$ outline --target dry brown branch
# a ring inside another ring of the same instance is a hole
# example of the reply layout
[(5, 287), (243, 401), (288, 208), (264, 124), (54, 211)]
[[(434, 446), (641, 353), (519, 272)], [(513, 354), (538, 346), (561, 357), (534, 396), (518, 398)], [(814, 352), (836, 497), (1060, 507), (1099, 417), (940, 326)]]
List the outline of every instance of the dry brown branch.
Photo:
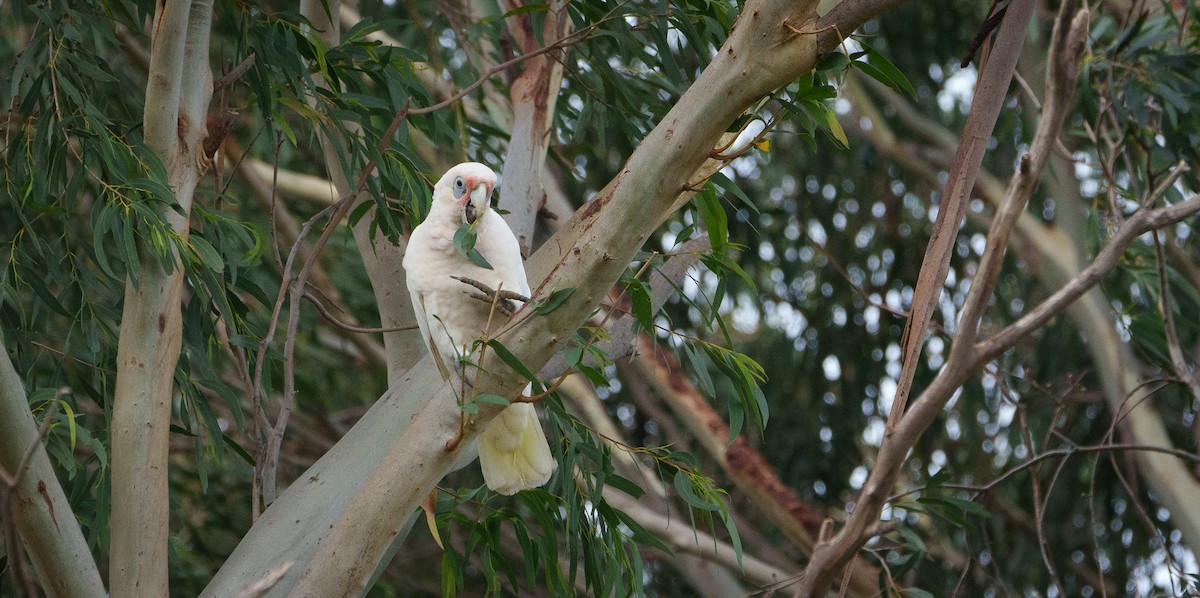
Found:
[[(981, 72), (971, 107), (950, 172), (913, 295), (911, 316), (906, 324), (901, 342), (903, 367), (887, 423), (888, 432), (894, 431), (905, 410), (928, 324), (932, 317), (948, 272), (952, 249), (991, 134), (1003, 103), (1024, 39), (1024, 33), (1032, 11), (1032, 2), (1026, 0), (1012, 5), (997, 37), (996, 47)], [(1006, 244), (1007, 236), (999, 242)]]
[[(887, 490), (892, 484), (908, 451), (931, 422), (935, 413), (978, 363), (973, 353), (975, 329), (985, 307), (1018, 216), (1022, 212), (1060, 128), (1063, 116), (1055, 111), (1064, 109), (1070, 90), (1048, 95), (1061, 103), (1053, 109), (1049, 100), (1029, 155), (1015, 174), (992, 226), (982, 264), (964, 306), (946, 366), (908, 414), (904, 410), (924, 332), (946, 276), (954, 232), (965, 211), (967, 194), (973, 187), (986, 144), (1013, 73), (1033, 7), (1032, 1), (1013, 1), (997, 36), (996, 46), (982, 72), (959, 149), (955, 159), (913, 299), (913, 317), (906, 326), (902, 346), (904, 366), (877, 460), (847, 524), (833, 539), (818, 546), (800, 581), (799, 592), (806, 596), (821, 595), (865, 541), (884, 504)], [(1076, 74), (1071, 57), (1058, 57), (1065, 62), (1049, 71), (1047, 89), (1072, 90)], [(1056, 29), (1052, 47), (1067, 43), (1073, 10), (1065, 3)], [(1064, 79), (1050, 82), (1052, 76)]]
[[(825, 517), (822, 513), (799, 498), (778, 476), (774, 469), (743, 435), (729, 442), (729, 429), (722, 416), (714, 410), (686, 376), (684, 370), (673, 356), (643, 334), (638, 341), (642, 358), (634, 362), (634, 369), (685, 424), (693, 437), (748, 497), (751, 503), (776, 525), (793, 544), (808, 555), (815, 549), (817, 534)], [(877, 569), (864, 561), (856, 563), (850, 580), (855, 595), (871, 596), (876, 588)]]

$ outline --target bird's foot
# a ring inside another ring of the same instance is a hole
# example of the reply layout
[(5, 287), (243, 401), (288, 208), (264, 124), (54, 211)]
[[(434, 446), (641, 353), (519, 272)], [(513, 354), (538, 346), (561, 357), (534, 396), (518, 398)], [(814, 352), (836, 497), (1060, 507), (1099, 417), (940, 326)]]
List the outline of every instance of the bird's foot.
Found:
[(468, 296), (489, 304), (494, 304), (499, 311), (510, 317), (515, 313), (519, 306), (513, 302), (527, 303), (529, 298), (516, 292), (500, 289), (493, 289), (476, 280), (460, 276), (452, 276), (450, 277), (478, 290), (480, 292), (464, 291)]

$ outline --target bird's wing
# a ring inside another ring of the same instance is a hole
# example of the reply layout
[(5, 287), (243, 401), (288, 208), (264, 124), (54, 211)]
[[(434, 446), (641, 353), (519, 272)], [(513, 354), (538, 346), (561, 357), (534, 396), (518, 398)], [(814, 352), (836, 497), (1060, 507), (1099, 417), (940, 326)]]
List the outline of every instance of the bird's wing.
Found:
[(435, 362), (443, 379), (450, 379), (450, 373), (434, 340), (431, 336), (431, 328), (428, 321), (424, 295), (420, 290), (410, 290), (414, 314), (424, 343)]

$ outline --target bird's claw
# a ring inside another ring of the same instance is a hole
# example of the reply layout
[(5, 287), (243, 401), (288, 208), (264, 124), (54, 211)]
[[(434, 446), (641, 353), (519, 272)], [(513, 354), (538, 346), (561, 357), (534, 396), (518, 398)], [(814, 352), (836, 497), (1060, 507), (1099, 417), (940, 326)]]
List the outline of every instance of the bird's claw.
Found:
[(529, 298), (516, 292), (500, 289), (493, 289), (482, 283), (470, 278), (459, 276), (450, 277), (478, 290), (479, 292), (464, 291), (468, 296), (489, 304), (495, 304), (498, 310), (510, 317), (515, 313), (517, 307), (510, 302), (528, 303)]

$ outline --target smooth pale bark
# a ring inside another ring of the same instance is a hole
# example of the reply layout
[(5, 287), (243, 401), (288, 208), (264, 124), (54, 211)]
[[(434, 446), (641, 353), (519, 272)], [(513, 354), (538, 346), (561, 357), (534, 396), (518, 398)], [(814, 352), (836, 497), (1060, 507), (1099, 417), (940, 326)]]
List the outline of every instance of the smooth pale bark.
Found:
[[(516, 237), (523, 255), (529, 255), (534, 246), (534, 235), (538, 211), (545, 202), (546, 194), (543, 182), (547, 175), (545, 162), (556, 105), (563, 74), (563, 50), (535, 56), (524, 63), (522, 72), (511, 84), (510, 92), (512, 111), (509, 146), (505, 158), (499, 192), (500, 207), (510, 212), (503, 217)], [(545, 15), (541, 35), (535, 35), (532, 16), (527, 13), (508, 19), (509, 30), (524, 54), (530, 54), (563, 38), (570, 32), (571, 23), (564, 3), (554, 2)], [(518, 2), (503, 2), (505, 11), (515, 10), (522, 5)]]
[[(0, 467), (13, 476), (19, 476), (20, 482), (13, 491), (12, 515), (25, 550), (28, 554), (43, 590), (49, 597), (105, 597), (106, 593), (97, 566), (38, 434), (38, 427), (30, 411), (24, 387), (6, 351), (0, 350), (0, 422), (4, 422), (5, 433), (0, 436)], [(17, 471), (28, 450), (35, 446), (25, 471)], [(21, 547), (7, 546), (10, 563)]]
[[(172, 273), (165, 273), (145, 246), (141, 250), (141, 282), (137, 288), (127, 279), (121, 326), (111, 427), (112, 510), (111, 515), (110, 581), (112, 596), (165, 596), (168, 592), (167, 558), (169, 525), (168, 466), (168, 440), (174, 376), (181, 345), (181, 294), (184, 275), (177, 255)], [(145, 143), (163, 160), (179, 211), (162, 209), (163, 218), (186, 243), (192, 196), (201, 174), (206, 113), (213, 86), (208, 58), (211, 1), (159, 3), (152, 34), (152, 50), (144, 116)]]
[(340, 441), (294, 482), (265, 510), (203, 592), (202, 596), (220, 597), (235, 595), (263, 577), (280, 564), (291, 562), (292, 566), (264, 596), (283, 596), (296, 582), (317, 546), (370, 474), (381, 462), (389, 447), (400, 438), (421, 402), (413, 398), (433, 396), (444, 384), (431, 360), (427, 358), (396, 382)]
[[(272, 579), (263, 596), (283, 596), (294, 585), (325, 534), (367, 478), (383, 459), (385, 450), (398, 440), (419, 406), (420, 400), (436, 393), (443, 383), (436, 370), (420, 363), (398, 380), (384, 395), (334, 447), (303, 474), (264, 512), (202, 594), (217, 597), (236, 594), (264, 579)], [(688, 254), (670, 261), (651, 277), (653, 311), (657, 311), (668, 299), (688, 268), (698, 260), (698, 255)], [(604, 346), (610, 355), (628, 355), (633, 347), (632, 317), (621, 315), (611, 326), (614, 342)], [(556, 378), (566, 367), (557, 358), (539, 373), (543, 379)], [(703, 237), (681, 247), (684, 252), (702, 251), (707, 248), (707, 239)], [(293, 564), (286, 571), (274, 575), (282, 562)], [(458, 467), (474, 457), (467, 453), (459, 459)]]

